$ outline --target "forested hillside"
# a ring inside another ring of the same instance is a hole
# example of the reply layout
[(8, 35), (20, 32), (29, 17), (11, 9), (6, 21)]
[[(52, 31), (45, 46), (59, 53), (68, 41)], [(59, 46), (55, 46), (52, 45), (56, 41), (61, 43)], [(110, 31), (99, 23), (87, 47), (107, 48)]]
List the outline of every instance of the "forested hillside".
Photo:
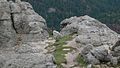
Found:
[[(120, 0), (24, 0), (30, 2), (33, 6), (36, 12), (37, 12), (41, 15), (47, 20), (48, 26), (52, 28), (56, 28), (59, 29), (59, 24), (63, 19), (68, 18), (72, 16), (75, 16), (88, 15), (95, 18), (108, 25), (112, 26), (112, 28), (115, 27), (111, 25), (112, 24), (116, 25), (117, 23), (117, 25), (120, 24)], [(117, 29), (115, 28), (114, 28), (115, 30)]]

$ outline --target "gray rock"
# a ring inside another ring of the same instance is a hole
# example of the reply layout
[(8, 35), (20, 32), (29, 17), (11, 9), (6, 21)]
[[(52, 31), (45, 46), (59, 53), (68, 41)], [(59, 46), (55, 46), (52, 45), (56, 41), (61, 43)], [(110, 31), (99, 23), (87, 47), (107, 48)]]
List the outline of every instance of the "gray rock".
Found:
[[(78, 24), (77, 19), (76, 18), (78, 17), (71, 17), (73, 18), (63, 20), (61, 23), (62, 30), (59, 32), (63, 35), (67, 35), (75, 33), (77, 33), (79, 27)], [(74, 22), (74, 23), (73, 24), (73, 22)]]
[(42, 49), (36, 49), (38, 48), (35, 49), (31, 46), (28, 44), (22, 44), (20, 47), (16, 48), (16, 52), (21, 54), (22, 53), (38, 53), (42, 52)]
[(6, 12), (3, 12), (3, 13), (0, 20), (10, 20), (11, 18), (10, 19), (10, 14)]
[(76, 42), (80, 43), (80, 45), (86, 45), (91, 44), (95, 46), (99, 46), (103, 45), (107, 44), (105, 45), (113, 46), (116, 42), (118, 39), (118, 35), (117, 33), (113, 31), (104, 24), (103, 24), (97, 20), (86, 15), (85, 16), (77, 17), (72, 17), (68, 19), (66, 19), (61, 22), (62, 30), (59, 32), (63, 35), (67, 35), (75, 33), (79, 34), (78, 35), (77, 39), (76, 37)]
[(44, 40), (48, 38), (46, 37), (49, 37), (49, 35), (47, 31), (47, 27), (45, 19), (43, 18), (34, 11), (31, 5), (27, 2), (21, 2), (21, 0), (15, 0), (15, 3), (11, 1), (8, 2), (7, 0), (0, 0), (0, 68), (55, 68), (55, 64), (53, 63), (54, 59), (53, 55), (51, 54), (47, 54), (46, 52), (48, 51), (45, 49), (44, 48), (49, 44), (45, 43), (46, 44), (41, 44), (42, 42), (44, 43)]
[(86, 45), (90, 44), (95, 46), (99, 46), (103, 45), (101, 41), (100, 36), (93, 34), (92, 35), (84, 34), (85, 35), (80, 35), (76, 37), (75, 41), (80, 44), (85, 45)]
[(89, 45), (91, 44), (84, 46), (82, 50), (81, 49), (81, 53), (82, 55), (86, 55), (93, 49), (93, 45)]
[(62, 37), (62, 33), (61, 35), (58, 31), (54, 30), (53, 33), (53, 37), (56, 39), (58, 39)]
[[(35, 15), (27, 15), (23, 13), (19, 14), (14, 14), (13, 18), (14, 16), (14, 22), (15, 28), (18, 34), (19, 33), (28, 34), (32, 32), (30, 31), (39, 31), (37, 33), (41, 32), (41, 29), (46, 30), (43, 28), (46, 28), (46, 25), (42, 22), (45, 22), (43, 18), (41, 16)], [(37, 17), (39, 18), (36, 18)], [(37, 19), (37, 20), (36, 21), (36, 19)]]
[(90, 64), (99, 64), (101, 62), (99, 60), (94, 57), (91, 53), (88, 53), (85, 58), (86, 61)]
[[(103, 46), (101, 46), (92, 48), (92, 45), (91, 47), (89, 46), (84, 47), (82, 51), (81, 52), (82, 55), (86, 61), (90, 64), (98, 64), (102, 62), (110, 62), (114, 65), (117, 64), (118, 60), (117, 62), (118, 59), (112, 56), (112, 54), (108, 51), (110, 51), (109, 48), (109, 46), (105, 45)], [(115, 62), (115, 63), (114, 64), (114, 62)]]
[(1, 56), (0, 61), (0, 67), (3, 67), (5, 63), (5, 58), (2, 58)]
[(16, 34), (13, 28), (12, 27), (12, 22), (10, 21), (0, 21), (0, 47), (10, 47), (15, 46), (16, 38)]
[[(36, 47), (29, 47), (26, 45), (27, 46), (22, 46), (18, 47), (16, 51), (15, 52), (7, 51), (5, 53), (4, 49), (0, 55), (0, 68), (35, 68), (39, 66), (39, 67), (43, 67), (48, 68), (46, 67), (50, 68), (54, 68), (55, 66), (54, 62), (53, 64), (54, 59), (53, 55), (49, 54), (45, 54), (41, 52), (30, 52)], [(30, 49), (27, 49), (28, 48)]]
[[(38, 66), (47, 68), (46, 67), (48, 66), (48, 68), (52, 68), (52, 65), (54, 68), (54, 64), (51, 62), (49, 62), (49, 65), (48, 62), (45, 61), (49, 59), (45, 59), (49, 56), (51, 55), (37, 54), (21, 54), (17, 56), (18, 57), (13, 59), (7, 60), (5, 60), (5, 64), (4, 65), (2, 61), (3, 66), (2, 64), (1, 68), (36, 68)], [(51, 59), (52, 59), (52, 58), (51, 57)]]
[[(118, 35), (117, 33), (113, 31), (104, 24), (103, 24), (97, 20), (86, 15), (85, 16), (77, 17), (72, 17), (68, 19), (63, 20), (61, 23), (62, 30), (60, 32), (63, 36), (76, 33), (79, 35), (75, 37), (75, 41), (77, 45), (81, 45), (79, 46), (82, 47), (77, 50), (81, 50), (81, 54), (84, 58), (89, 64), (98, 64), (102, 62), (115, 62), (116, 65), (116, 61), (111, 61), (113, 57), (112, 55), (115, 54), (115, 55), (119, 55), (120, 53), (120, 48), (113, 45), (116, 45), (114, 44), (118, 41), (119, 37), (119, 33)], [(113, 49), (113, 54), (109, 53), (111, 52), (110, 47), (111, 47), (114, 46), (114, 48)]]
[(15, 29), (18, 34), (23, 34), (21, 35), (25, 37), (21, 38), (25, 41), (23, 42), (30, 41), (37, 41), (45, 39), (48, 37), (49, 37), (49, 35), (47, 31), (47, 27), (45, 19), (36, 13), (33, 9), (31, 5), (32, 4), (30, 4), (27, 2), (21, 2), (17, 3), (19, 2), (16, 3), (10, 2), (11, 11), (12, 15), (13, 23), (15, 24), (13, 24)]
[(0, 2), (7, 2), (7, 0), (0, 0)]
[(15, 46), (15, 41), (16, 43), (15, 39), (16, 41), (16, 34), (14, 28), (13, 30), (13, 25), (11, 24), (13, 24), (11, 19), (10, 10), (9, 3), (5, 0), (1, 0), (0, 3), (0, 47), (10, 47)]
[(120, 52), (119, 49), (120, 51), (120, 46), (118, 47), (117, 48), (116, 46), (115, 51), (112, 51), (112, 55), (116, 57), (119, 56), (120, 56)]
[(120, 40), (118, 40), (114, 46), (112, 48), (112, 52), (113, 56), (117, 56), (115, 57), (120, 56)]
[(20, 3), (22, 1), (20, 0), (15, 0), (16, 3)]
[(20, 4), (15, 3), (12, 1), (9, 2), (10, 4), (11, 13), (21, 13), (21, 9), (19, 5)]
[(0, 2), (0, 21), (3, 20), (1, 21), (6, 20), (10, 20), (10, 12), (9, 3), (4, 1), (2, 2)]
[(21, 2), (17, 4), (20, 4), (21, 9), (24, 11), (28, 10), (29, 9), (33, 10), (32, 5), (30, 3), (26, 2)]
[(112, 57), (108, 51), (108, 49), (104, 46), (101, 46), (94, 48), (91, 52), (96, 58), (97, 59), (104, 62), (110, 61), (111, 57)]
[(111, 62), (113, 65), (117, 65), (118, 63), (118, 58), (117, 57), (113, 57), (112, 59), (111, 57)]
[(4, 47), (7, 46), (12, 47), (10, 46), (15, 46), (16, 40), (16, 31), (19, 35), (20, 33), (23, 37), (22, 38), (22, 42), (25, 41), (23, 42), (28, 41), (38, 41), (43, 39), (47, 39), (45, 38), (49, 37), (49, 35), (46, 29), (47, 29), (46, 21), (41, 16), (36, 13), (35, 12), (30, 4), (26, 2), (20, 2), (20, 0), (18, 0), (19, 2), (20, 3), (16, 2), (18, 3), (11, 2), (13, 1), (8, 2), (5, 0), (1, 0), (0, 3), (0, 46)]

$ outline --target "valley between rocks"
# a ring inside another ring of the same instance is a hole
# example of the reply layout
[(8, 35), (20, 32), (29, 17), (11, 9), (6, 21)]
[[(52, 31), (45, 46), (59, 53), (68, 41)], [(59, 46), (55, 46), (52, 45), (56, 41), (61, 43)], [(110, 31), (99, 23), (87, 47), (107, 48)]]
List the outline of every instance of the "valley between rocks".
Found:
[(59, 32), (55, 30), (53, 32), (51, 38), (50, 36), (46, 22), (46, 20), (41, 16), (36, 13), (32, 7), (28, 2), (24, 2), (20, 0), (15, 0), (15, 3), (11, 0), (10, 1), (4, 0), (0, 0), (0, 68), (119, 68), (120, 66), (120, 35), (115, 32), (107, 27), (106, 25), (93, 18), (86, 15), (84, 16), (77, 17), (73, 17), (63, 20), (60, 25), (61, 25), (61, 31)]

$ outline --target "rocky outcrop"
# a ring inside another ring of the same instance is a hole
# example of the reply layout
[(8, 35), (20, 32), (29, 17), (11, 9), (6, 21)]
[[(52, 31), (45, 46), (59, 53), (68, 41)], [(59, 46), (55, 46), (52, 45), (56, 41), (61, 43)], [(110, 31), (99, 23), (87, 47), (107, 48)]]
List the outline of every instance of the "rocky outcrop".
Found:
[[(28, 2), (24, 2), (20, 0), (15, 0), (15, 2), (14, 2), (10, 0), (9, 2), (6, 0), (0, 0), (0, 68), (56, 68), (56, 66), (54, 63), (54, 57), (51, 53), (50, 51), (49, 54), (47, 49), (46, 49), (50, 44), (49, 40), (45, 40), (49, 37), (49, 35), (47, 31), (47, 27), (45, 19), (39, 15), (34, 11), (32, 7)], [(65, 66), (67, 65), (74, 66), (75, 65), (74, 61), (78, 55), (80, 53), (86, 61), (90, 66), (93, 64), (99, 64), (103, 62), (109, 62), (115, 65), (120, 62), (120, 45), (119, 47), (120, 41), (117, 40), (120, 39), (120, 35), (110, 29), (104, 24), (103, 24), (97, 20), (86, 15), (87, 16), (76, 17), (72, 17), (61, 22), (61, 25), (62, 29), (60, 32), (60, 33), (57, 31), (53, 31), (53, 35), (55, 39), (58, 39), (66, 35), (74, 36), (71, 38), (75, 38), (71, 41), (69, 41), (61, 40), (65, 43), (67, 43), (66, 47), (67, 46), (73, 47), (74, 52), (73, 52), (66, 54), (67, 63)], [(71, 50), (66, 48), (62, 50)], [(64, 43), (60, 43), (61, 46)], [(73, 62), (74, 64), (72, 65), (71, 62)], [(72, 59), (70, 58), (73, 57)]]
[(49, 35), (47, 31), (47, 27), (45, 19), (39, 15), (34, 11), (32, 7), (28, 2), (24, 2), (16, 1), (16, 3), (15, 3), (11, 1), (8, 3), (10, 3), (11, 15), (14, 25), (14, 27), (17, 33), (19, 34), (23, 34), (25, 35), (23, 39), (25, 41), (31, 41), (32, 38), (32, 42), (34, 39), (34, 41), (38, 41), (38, 40), (47, 38)]
[[(77, 45), (78, 46), (79, 44), (79, 47), (75, 48), (80, 52), (80, 55), (82, 55), (87, 63), (90, 64), (94, 65), (95, 64), (100, 64), (104, 62), (104, 63), (109, 62), (114, 65), (116, 65), (118, 63), (119, 59), (119, 54), (120, 54), (119, 50), (119, 46), (117, 44), (120, 42), (117, 42), (119, 38), (119, 34), (117, 34), (117, 33), (113, 31), (104, 24), (103, 24), (97, 20), (86, 15), (85, 16), (77, 17), (72, 17), (68, 19), (63, 20), (61, 23), (62, 30), (60, 32), (63, 36), (73, 34), (77, 34), (75, 38), (75, 41), (76, 45), (73, 45), (71, 46), (73, 47)], [(115, 56), (116, 55), (118, 56)]]
[(63, 20), (61, 23), (61, 28), (63, 29), (59, 32), (63, 35), (68, 35), (73, 33), (77, 33), (79, 28), (78, 27), (78, 23), (77, 25), (78, 21), (77, 23), (77, 17), (71, 17), (71, 18)]
[(86, 15), (87, 16), (76, 17), (72, 17), (68, 19), (63, 20), (61, 23), (61, 25), (63, 28), (60, 33), (63, 35), (65, 35), (77, 33), (77, 34), (80, 36), (76, 37), (76, 42), (83, 44), (81, 45), (85, 44), (83, 45), (91, 44), (95, 46), (99, 46), (107, 44), (107, 45), (111, 45), (110, 46), (115, 44), (118, 39), (118, 34), (110, 29), (104, 24), (103, 24), (97, 20)]
[(0, 68), (54, 68), (56, 67), (54, 63), (53, 64), (54, 58), (55, 57), (51, 54), (47, 54), (47, 50), (45, 49), (44, 49), (48, 44), (43, 41), (44, 42), (43, 44), (40, 40), (39, 42), (30, 42), (25, 44), (19, 45), (21, 46), (16, 46), (11, 49), (12, 48), (5, 49), (1, 49), (0, 52)]
[(15, 0), (15, 2), (14, 2), (11, 0), (9, 2), (6, 0), (0, 0), (0, 68), (54, 68), (56, 67), (54, 63), (54, 58), (52, 54), (48, 54), (46, 49), (45, 48), (49, 45), (46, 40), (49, 36), (48, 32), (47, 31), (47, 27), (45, 19), (43, 18), (34, 11), (32, 7), (28, 2), (24, 2), (20, 0)]
[[(111, 52), (109, 48), (109, 46), (105, 45), (97, 47), (93, 47), (92, 45), (86, 45), (86, 47), (85, 45), (81, 51), (81, 55), (83, 56), (87, 63), (88, 61), (88, 64), (99, 64), (103, 62), (110, 62), (114, 65), (117, 64), (118, 60), (117, 61), (117, 57), (111, 55), (113, 54), (109, 53)], [(113, 61), (113, 59), (114, 59), (114, 60)], [(116, 59), (116, 60), (115, 61), (115, 59)], [(115, 62), (116, 62), (116, 63), (115, 64)]]
[(14, 46), (16, 41), (15, 42), (16, 38), (16, 33), (18, 34), (22, 34), (22, 40), (23, 42), (30, 41), (38, 41), (43, 39), (47, 39), (45, 38), (49, 37), (49, 35), (47, 31), (47, 27), (45, 19), (36, 13), (33, 9), (31, 5), (27, 2), (22, 2), (19, 0), (15, 0), (15, 2), (11, 1), (8, 2), (7, 0), (1, 0), (0, 3), (0, 46)]

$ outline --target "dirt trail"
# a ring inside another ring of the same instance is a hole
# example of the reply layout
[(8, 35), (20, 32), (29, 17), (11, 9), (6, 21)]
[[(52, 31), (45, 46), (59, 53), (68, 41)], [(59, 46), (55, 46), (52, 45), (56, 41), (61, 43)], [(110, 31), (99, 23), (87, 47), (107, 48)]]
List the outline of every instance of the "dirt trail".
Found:
[(75, 39), (72, 40), (67, 42), (67, 44), (63, 46), (68, 46), (76, 49), (72, 51), (67, 53), (65, 56), (66, 56), (65, 59), (66, 57), (67, 64), (62, 64), (64, 68), (81, 68), (76, 65), (78, 65), (78, 61), (77, 63), (76, 58), (78, 57), (79, 53), (79, 48), (80, 48), (76, 42), (75, 43)]

